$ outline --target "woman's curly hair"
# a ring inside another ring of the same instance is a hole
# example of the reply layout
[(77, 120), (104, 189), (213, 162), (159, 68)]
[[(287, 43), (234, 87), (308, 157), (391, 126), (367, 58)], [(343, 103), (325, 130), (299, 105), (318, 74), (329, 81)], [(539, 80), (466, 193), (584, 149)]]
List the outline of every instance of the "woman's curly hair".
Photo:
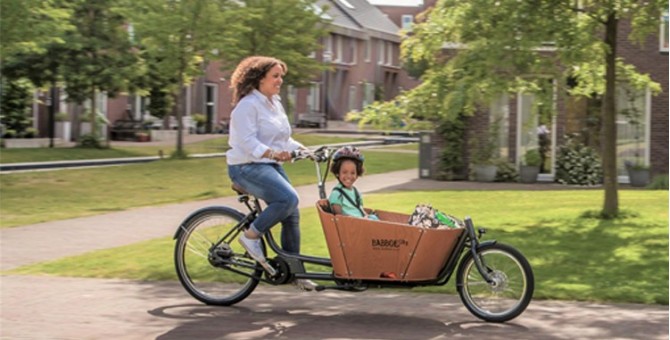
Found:
[(230, 87), (233, 91), (233, 106), (237, 104), (239, 100), (254, 90), (259, 88), (260, 81), (275, 65), (280, 65), (285, 75), (288, 70), (286, 64), (282, 61), (273, 57), (259, 56), (252, 56), (246, 58), (240, 62), (232, 74)]

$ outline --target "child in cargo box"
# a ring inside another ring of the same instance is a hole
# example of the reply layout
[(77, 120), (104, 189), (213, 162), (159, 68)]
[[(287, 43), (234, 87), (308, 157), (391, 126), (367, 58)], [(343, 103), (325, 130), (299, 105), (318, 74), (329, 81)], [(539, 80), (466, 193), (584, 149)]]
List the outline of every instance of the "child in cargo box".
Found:
[(364, 157), (356, 147), (346, 146), (337, 150), (332, 157), (333, 163), (330, 170), (335, 175), (339, 182), (333, 189), (329, 197), (329, 201), (334, 214), (339, 214), (371, 219), (372, 220), (379, 220), (377, 216), (373, 214), (368, 214), (363, 208), (363, 203), (361, 195), (354, 186), (355, 180), (365, 172), (363, 167)]

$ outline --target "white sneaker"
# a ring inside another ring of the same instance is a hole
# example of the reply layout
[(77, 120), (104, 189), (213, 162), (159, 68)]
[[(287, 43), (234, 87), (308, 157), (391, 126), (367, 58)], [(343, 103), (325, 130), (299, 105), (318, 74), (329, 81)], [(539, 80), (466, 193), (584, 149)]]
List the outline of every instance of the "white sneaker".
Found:
[(270, 276), (275, 276), (277, 272), (267, 261), (264, 255), (262, 247), (260, 238), (256, 239), (251, 239), (247, 238), (243, 233), (239, 238), (240, 243), (251, 257), (256, 261), (267, 271)]
[(293, 281), (293, 285), (296, 286), (297, 289), (305, 291), (310, 291), (314, 290), (317, 286), (318, 285), (314, 282), (310, 280), (306, 279), (297, 279)]

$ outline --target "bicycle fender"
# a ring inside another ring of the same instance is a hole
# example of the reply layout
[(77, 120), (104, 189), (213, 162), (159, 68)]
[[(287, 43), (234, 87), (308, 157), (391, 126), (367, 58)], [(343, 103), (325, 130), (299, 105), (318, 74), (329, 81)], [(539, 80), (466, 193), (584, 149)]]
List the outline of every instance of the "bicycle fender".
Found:
[(196, 218), (200, 215), (206, 212), (214, 211), (218, 211), (230, 214), (234, 216), (238, 216), (240, 219), (244, 218), (244, 214), (237, 210), (226, 206), (210, 206), (208, 207), (201, 208), (193, 212), (185, 219), (181, 222), (174, 234), (173, 239), (177, 239), (183, 232), (185, 224), (186, 226), (192, 220)]
[(497, 240), (486, 240), (488, 241), (484, 241), (478, 244), (477, 249), (478, 250), (482, 248), (487, 246), (496, 244), (497, 242)]

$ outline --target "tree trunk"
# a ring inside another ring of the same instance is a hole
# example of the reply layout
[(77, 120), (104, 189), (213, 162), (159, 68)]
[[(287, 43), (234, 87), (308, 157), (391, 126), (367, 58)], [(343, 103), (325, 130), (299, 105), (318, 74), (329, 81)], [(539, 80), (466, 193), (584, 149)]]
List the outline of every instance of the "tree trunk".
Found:
[(618, 187), (616, 163), (616, 151), (617, 133), (615, 120), (616, 118), (615, 95), (616, 85), (616, 66), (617, 36), (618, 20), (613, 13), (609, 13), (606, 24), (605, 43), (609, 49), (606, 55), (606, 87), (602, 105), (603, 135), (603, 144), (602, 155), (604, 178), (604, 204), (602, 212), (602, 216), (612, 217), (617, 216), (619, 211), (618, 204)]
[(178, 91), (175, 104), (177, 108), (176, 116), (177, 124), (177, 135), (176, 154), (181, 157), (183, 150), (183, 120), (182, 122), (184, 101), (182, 97), (183, 89), (184, 85), (183, 76), (183, 72), (181, 72), (180, 75), (179, 83), (178, 87)]

